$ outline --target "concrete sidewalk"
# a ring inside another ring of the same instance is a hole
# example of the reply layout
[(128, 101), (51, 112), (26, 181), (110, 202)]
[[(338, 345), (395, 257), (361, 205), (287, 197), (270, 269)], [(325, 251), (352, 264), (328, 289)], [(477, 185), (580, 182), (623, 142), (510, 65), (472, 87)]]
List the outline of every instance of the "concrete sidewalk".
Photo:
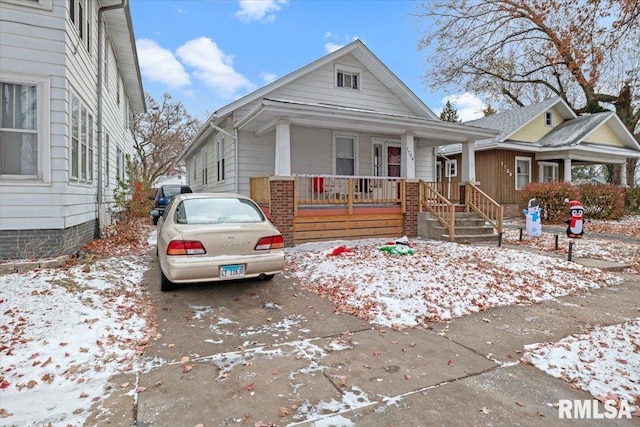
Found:
[[(638, 426), (638, 420), (559, 420), (556, 405), (560, 399), (592, 399), (588, 393), (571, 388), (567, 382), (552, 377), (531, 366), (518, 363), (524, 345), (558, 340), (568, 335), (582, 333), (588, 326), (617, 324), (640, 317), (640, 281), (638, 275), (624, 275), (625, 283), (578, 296), (569, 296), (535, 305), (498, 308), (445, 322), (400, 331), (376, 327), (346, 314), (335, 315), (331, 301), (299, 288), (293, 280), (280, 275), (270, 283), (248, 281), (240, 284), (185, 287), (173, 293), (161, 293), (156, 285), (158, 272), (153, 257), (149, 257), (151, 268), (145, 277), (156, 308), (160, 336), (145, 353), (146, 369), (136, 378), (126, 374), (112, 380), (115, 389), (106, 405), (110, 413), (96, 414), (86, 425), (159, 426), (281, 426), (292, 425), (319, 426), (497, 426), (507, 425), (550, 426), (572, 425), (583, 426)], [(131, 386), (118, 388), (127, 382), (145, 390), (132, 394)]]

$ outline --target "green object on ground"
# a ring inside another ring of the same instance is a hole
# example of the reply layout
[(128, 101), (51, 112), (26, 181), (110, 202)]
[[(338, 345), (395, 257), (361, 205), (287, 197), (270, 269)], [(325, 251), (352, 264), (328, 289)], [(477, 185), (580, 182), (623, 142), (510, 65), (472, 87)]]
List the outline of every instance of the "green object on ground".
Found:
[(383, 246), (378, 249), (385, 252), (386, 252), (392, 255), (410, 255), (414, 253), (412, 249), (407, 246), (403, 245), (389, 245), (387, 246)]

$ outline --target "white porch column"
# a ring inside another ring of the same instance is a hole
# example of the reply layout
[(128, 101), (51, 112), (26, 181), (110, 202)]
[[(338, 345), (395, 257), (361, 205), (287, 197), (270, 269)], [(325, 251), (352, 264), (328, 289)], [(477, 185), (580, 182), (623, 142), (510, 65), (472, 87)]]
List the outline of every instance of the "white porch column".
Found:
[(572, 181), (572, 176), (571, 172), (572, 168), (571, 164), (571, 160), (570, 158), (566, 158), (565, 160), (564, 158), (564, 182), (571, 183)]
[(416, 156), (414, 136), (413, 134), (407, 133), (402, 138), (402, 166), (404, 170), (403, 176), (409, 179), (415, 179), (416, 175)]
[(276, 129), (275, 154), (275, 176), (291, 176), (291, 161), (290, 138), (290, 122), (282, 120), (277, 122)]
[(628, 187), (627, 176), (627, 165), (626, 161), (621, 165), (620, 174), (620, 186), (623, 187)]
[(475, 151), (474, 142), (473, 140), (469, 140), (462, 143), (462, 148), (461, 183), (471, 182), (476, 183)]

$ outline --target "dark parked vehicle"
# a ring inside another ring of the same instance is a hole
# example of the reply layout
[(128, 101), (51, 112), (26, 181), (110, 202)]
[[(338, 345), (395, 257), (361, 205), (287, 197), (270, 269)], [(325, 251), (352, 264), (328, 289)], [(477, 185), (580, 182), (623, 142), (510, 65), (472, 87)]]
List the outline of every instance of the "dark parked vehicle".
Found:
[(171, 198), (179, 194), (192, 193), (192, 191), (190, 187), (186, 185), (164, 185), (157, 189), (154, 200), (153, 206), (150, 214), (153, 218), (153, 225), (157, 224), (158, 220), (164, 213), (166, 207)]

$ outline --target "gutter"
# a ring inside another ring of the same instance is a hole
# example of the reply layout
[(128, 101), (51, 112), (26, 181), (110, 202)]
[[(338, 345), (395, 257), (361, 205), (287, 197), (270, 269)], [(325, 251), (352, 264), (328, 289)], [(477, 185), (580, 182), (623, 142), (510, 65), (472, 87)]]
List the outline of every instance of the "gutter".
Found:
[(98, 70), (97, 93), (97, 120), (98, 124), (97, 135), (98, 165), (97, 176), (98, 174), (97, 204), (98, 216), (97, 214), (98, 224), (98, 238), (100, 238), (102, 227), (101, 214), (103, 202), (103, 119), (103, 83), (104, 57), (103, 53), (104, 47), (103, 37), (104, 31), (104, 20), (103, 16), (104, 12), (111, 10), (125, 8), (128, 0), (122, 0), (120, 4), (100, 7), (98, 11)]

